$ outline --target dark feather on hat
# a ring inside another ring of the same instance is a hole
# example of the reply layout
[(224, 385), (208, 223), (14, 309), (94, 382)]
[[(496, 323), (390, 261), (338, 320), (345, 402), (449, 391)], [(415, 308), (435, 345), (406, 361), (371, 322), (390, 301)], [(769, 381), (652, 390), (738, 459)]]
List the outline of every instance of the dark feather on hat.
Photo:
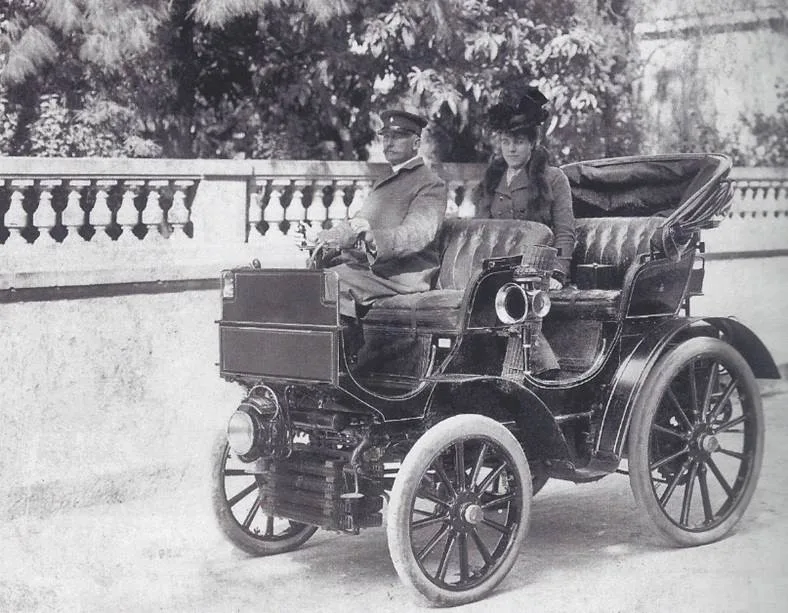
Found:
[(488, 112), (488, 121), (490, 128), (496, 131), (515, 131), (540, 125), (548, 118), (549, 112), (543, 107), (548, 103), (548, 99), (536, 87), (528, 86), (517, 95), (510, 91), (505, 93), (502, 102), (491, 107)]
[(531, 86), (526, 87), (524, 92), (520, 99), (520, 106), (526, 105), (527, 106), (535, 106), (540, 108), (547, 104), (548, 100), (537, 87)]
[(511, 105), (504, 103), (500, 103), (492, 106), (488, 111), (488, 122), (492, 130), (501, 131), (505, 130), (510, 120), (515, 113), (515, 109)]

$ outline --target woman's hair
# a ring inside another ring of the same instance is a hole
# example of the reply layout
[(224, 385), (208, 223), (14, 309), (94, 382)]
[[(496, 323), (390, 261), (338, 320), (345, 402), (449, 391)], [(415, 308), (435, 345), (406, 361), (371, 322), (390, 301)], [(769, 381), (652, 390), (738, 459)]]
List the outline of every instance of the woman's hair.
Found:
[[(546, 176), (546, 169), (550, 160), (550, 155), (547, 149), (541, 145), (535, 145), (526, 169), (530, 180), (536, 188), (528, 204), (539, 210), (551, 211), (553, 202), (553, 193)], [(507, 170), (507, 163), (500, 154), (494, 154), (479, 185), (482, 192), (488, 196), (494, 194), (496, 188)], [(522, 131), (518, 130), (517, 135), (525, 134), (532, 142), (537, 142), (538, 126), (532, 126)]]

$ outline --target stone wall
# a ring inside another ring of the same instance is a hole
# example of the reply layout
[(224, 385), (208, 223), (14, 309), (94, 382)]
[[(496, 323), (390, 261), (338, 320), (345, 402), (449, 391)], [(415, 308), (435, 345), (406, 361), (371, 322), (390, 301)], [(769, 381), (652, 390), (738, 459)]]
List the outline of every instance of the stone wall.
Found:
[(788, 6), (782, 0), (697, 0), (690, 2), (671, 1), (643, 3), (639, 23), (636, 29), (643, 71), (639, 86), (648, 128), (644, 153), (674, 150), (680, 142), (704, 142), (704, 131), (711, 127), (744, 149), (754, 146), (751, 133), (742, 126), (742, 116), (752, 119), (757, 112), (768, 116), (777, 113), (779, 84), (786, 86), (783, 67), (788, 65)]

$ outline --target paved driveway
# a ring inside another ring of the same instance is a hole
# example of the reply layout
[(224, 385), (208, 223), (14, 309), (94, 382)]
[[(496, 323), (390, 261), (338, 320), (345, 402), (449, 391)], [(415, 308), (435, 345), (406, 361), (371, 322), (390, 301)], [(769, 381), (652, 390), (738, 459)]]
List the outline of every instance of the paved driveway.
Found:
[[(0, 611), (126, 611), (287, 612), (291, 611), (388, 613), (424, 610), (401, 585), (388, 558), (384, 530), (370, 530), (356, 537), (320, 532), (299, 551), (271, 558), (249, 558), (225, 543), (215, 529), (203, 488), (183, 488), (158, 497), (119, 504), (95, 506), (40, 518), (22, 517), (0, 527)], [(486, 601), (453, 609), (459, 611), (608, 612), (784, 611), (788, 597), (788, 412), (786, 392), (766, 397), (767, 445), (759, 489), (737, 532), (720, 543), (693, 549), (665, 549), (639, 520), (626, 476), (613, 475), (588, 486), (551, 481), (535, 500), (529, 538), (511, 574)]]

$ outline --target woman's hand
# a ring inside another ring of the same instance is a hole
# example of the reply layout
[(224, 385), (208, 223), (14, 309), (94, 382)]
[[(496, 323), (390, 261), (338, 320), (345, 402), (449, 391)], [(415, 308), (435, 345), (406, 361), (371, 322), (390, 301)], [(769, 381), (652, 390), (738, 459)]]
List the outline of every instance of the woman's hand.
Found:
[(562, 289), (563, 285), (560, 281), (553, 277), (550, 277), (549, 282), (549, 289), (552, 290), (558, 290)]

